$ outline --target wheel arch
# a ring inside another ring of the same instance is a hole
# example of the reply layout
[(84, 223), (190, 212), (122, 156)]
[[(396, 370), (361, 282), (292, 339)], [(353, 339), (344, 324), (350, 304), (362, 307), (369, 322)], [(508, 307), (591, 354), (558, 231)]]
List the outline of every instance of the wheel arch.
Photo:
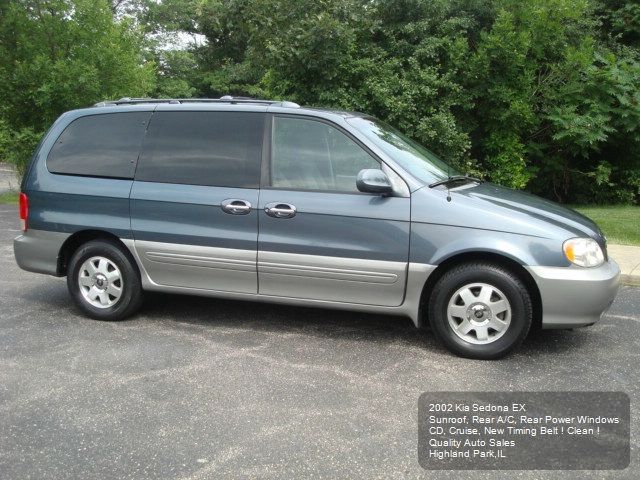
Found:
[(540, 292), (536, 283), (532, 276), (523, 266), (523, 265), (511, 257), (494, 252), (482, 251), (470, 251), (450, 256), (440, 263), (434, 271), (428, 277), (423, 287), (420, 300), (418, 327), (421, 328), (428, 326), (429, 322), (427, 314), (427, 302), (438, 280), (448, 271), (456, 266), (466, 263), (477, 261), (486, 261), (500, 266), (507, 269), (518, 277), (525, 285), (530, 293), (533, 306), (533, 321), (532, 328), (540, 328), (542, 323), (542, 302)]
[[(66, 276), (69, 261), (74, 252), (82, 245), (92, 240), (108, 240), (118, 245), (128, 257), (131, 253), (118, 236), (106, 231), (93, 229), (87, 229), (76, 232), (67, 238), (60, 248), (57, 261), (57, 276)], [(133, 263), (137, 267), (135, 260)]]

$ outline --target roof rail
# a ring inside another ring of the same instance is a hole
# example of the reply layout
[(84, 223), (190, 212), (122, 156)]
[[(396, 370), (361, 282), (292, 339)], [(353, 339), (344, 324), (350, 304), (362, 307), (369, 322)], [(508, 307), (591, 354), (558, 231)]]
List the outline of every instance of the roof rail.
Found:
[(269, 105), (293, 108), (297, 108), (301, 107), (297, 103), (286, 101), (256, 99), (249, 97), (237, 97), (226, 95), (217, 99), (211, 98), (170, 98), (164, 99), (142, 98), (136, 98), (124, 97), (117, 100), (107, 100), (94, 104), (94, 107), (114, 106), (121, 105), (148, 104), (157, 104), (161, 103), (168, 104), (199, 103), (216, 103), (239, 104), (254, 104)]

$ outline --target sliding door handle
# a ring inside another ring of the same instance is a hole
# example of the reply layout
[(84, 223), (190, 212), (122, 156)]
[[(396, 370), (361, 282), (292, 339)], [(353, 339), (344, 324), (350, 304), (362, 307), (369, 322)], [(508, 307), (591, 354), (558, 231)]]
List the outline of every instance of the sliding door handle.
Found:
[(221, 205), (222, 210), (226, 213), (236, 215), (244, 215), (249, 214), (251, 210), (251, 206), (250, 202), (244, 200), (236, 199), (227, 199), (222, 202)]

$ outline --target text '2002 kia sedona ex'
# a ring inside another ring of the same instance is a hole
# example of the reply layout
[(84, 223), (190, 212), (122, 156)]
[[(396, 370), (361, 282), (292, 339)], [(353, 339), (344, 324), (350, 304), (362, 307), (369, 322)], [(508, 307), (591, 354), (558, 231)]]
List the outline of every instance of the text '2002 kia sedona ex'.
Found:
[(186, 100), (123, 99), (65, 113), (56, 121), (37, 148), (21, 185), (20, 212), (24, 231), (14, 242), (16, 261), (25, 270), (67, 277), (68, 290), (79, 309), (92, 318), (118, 321), (136, 312), (145, 290), (406, 315), (419, 327), (429, 326), (445, 346), (457, 354), (475, 358), (497, 358), (520, 344), (535, 323), (545, 328), (570, 328), (594, 324), (611, 304), (618, 290), (619, 268), (607, 255), (605, 238), (592, 220), (547, 200), (461, 175), (420, 145), (375, 118), (363, 114), (303, 108), (294, 103), (224, 97), (220, 99)]

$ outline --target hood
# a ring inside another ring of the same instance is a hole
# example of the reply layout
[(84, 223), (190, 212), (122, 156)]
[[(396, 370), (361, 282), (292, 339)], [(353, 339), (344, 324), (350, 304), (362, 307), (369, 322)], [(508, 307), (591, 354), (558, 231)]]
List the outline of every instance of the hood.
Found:
[[(422, 192), (422, 196), (433, 195), (444, 198), (446, 207), (441, 209), (430, 209), (441, 211), (434, 223), (445, 224), (522, 234), (548, 238), (586, 236), (593, 238), (604, 247), (605, 240), (599, 228), (592, 220), (577, 212), (553, 202), (528, 193), (514, 190), (491, 183), (469, 184), (449, 190), (443, 186), (432, 189), (425, 187), (413, 193)], [(452, 201), (446, 202), (447, 191)], [(422, 217), (429, 217), (430, 214), (417, 214)]]

